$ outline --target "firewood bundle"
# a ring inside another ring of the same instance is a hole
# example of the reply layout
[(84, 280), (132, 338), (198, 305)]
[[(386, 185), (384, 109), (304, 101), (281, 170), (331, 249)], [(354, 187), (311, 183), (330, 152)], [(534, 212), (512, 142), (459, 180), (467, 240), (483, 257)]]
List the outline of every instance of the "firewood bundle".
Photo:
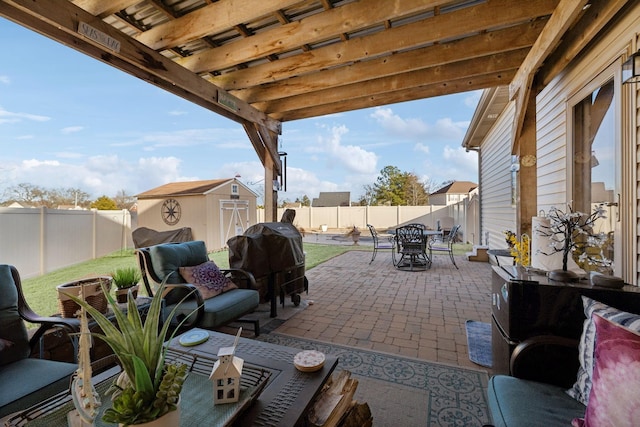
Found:
[(373, 420), (368, 403), (359, 403), (353, 399), (358, 383), (356, 379), (351, 378), (351, 372), (344, 370), (338, 374), (336, 380), (331, 376), (316, 400), (308, 415), (308, 421), (310, 426), (315, 427), (368, 427), (372, 426)]

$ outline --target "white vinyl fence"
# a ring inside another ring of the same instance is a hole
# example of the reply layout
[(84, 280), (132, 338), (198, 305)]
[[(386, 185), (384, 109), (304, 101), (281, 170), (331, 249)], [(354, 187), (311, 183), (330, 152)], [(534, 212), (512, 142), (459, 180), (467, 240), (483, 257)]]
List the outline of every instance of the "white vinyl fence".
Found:
[(131, 236), (131, 214), (126, 210), (107, 211), (65, 210), (42, 208), (0, 208), (0, 264), (13, 264), (24, 278), (37, 276), (61, 268), (106, 255), (119, 250), (133, 247)]
[[(322, 230), (324, 225), (328, 231), (345, 231), (355, 225), (364, 233), (368, 233), (367, 224), (373, 225), (376, 229), (385, 230), (404, 223), (417, 222), (422, 223), (431, 228), (436, 230), (439, 221), (447, 217), (453, 218), (453, 223), (461, 225), (460, 233), (463, 241), (475, 244), (480, 244), (479, 228), (479, 204), (478, 199), (475, 195), (469, 199), (466, 199), (456, 204), (446, 205), (406, 206), (362, 206), (340, 207), (305, 207), (295, 208), (296, 213), (294, 224), (299, 228), (309, 232)], [(264, 209), (258, 209), (258, 222), (265, 222), (265, 217)], [(277, 215), (279, 221), (285, 209), (279, 207)]]
[[(133, 247), (131, 232), (136, 226), (136, 221), (127, 210), (108, 211), (64, 210), (41, 208), (0, 208), (0, 264), (14, 264), (23, 278), (34, 277), (65, 267)], [(479, 204), (476, 196), (454, 205), (404, 206), (303, 207), (296, 209), (295, 225), (309, 232), (320, 231), (324, 226), (331, 231), (345, 231), (355, 225), (367, 234), (366, 224), (372, 224), (378, 229), (383, 230), (410, 222), (420, 222), (435, 229), (439, 221), (446, 217), (452, 217), (454, 224), (461, 224), (461, 237), (463, 241), (478, 244), (480, 239), (478, 231)], [(264, 222), (264, 209), (258, 209), (258, 222)], [(278, 209), (279, 220), (285, 209)], [(181, 224), (186, 228), (190, 224)]]

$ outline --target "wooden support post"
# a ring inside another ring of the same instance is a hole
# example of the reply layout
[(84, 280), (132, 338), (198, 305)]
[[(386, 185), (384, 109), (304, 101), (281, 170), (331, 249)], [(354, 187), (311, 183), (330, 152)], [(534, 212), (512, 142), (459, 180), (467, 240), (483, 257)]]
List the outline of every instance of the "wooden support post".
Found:
[(520, 168), (518, 174), (518, 192), (516, 212), (517, 232), (519, 236), (526, 232), (531, 238), (531, 227), (532, 217), (537, 216), (537, 169), (536, 116), (536, 99), (535, 92), (531, 91), (529, 98), (526, 105), (526, 111), (521, 134), (517, 144), (520, 163)]

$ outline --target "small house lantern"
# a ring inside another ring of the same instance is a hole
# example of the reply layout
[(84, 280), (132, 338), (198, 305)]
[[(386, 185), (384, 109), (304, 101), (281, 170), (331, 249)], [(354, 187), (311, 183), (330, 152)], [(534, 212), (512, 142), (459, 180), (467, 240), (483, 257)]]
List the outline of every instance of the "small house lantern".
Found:
[(237, 334), (233, 346), (220, 348), (217, 355), (218, 359), (215, 363), (209, 378), (213, 383), (213, 398), (214, 404), (220, 404), (238, 402), (240, 393), (240, 380), (242, 372), (244, 360), (234, 356), (235, 351), (241, 334), (242, 328), (240, 328)]

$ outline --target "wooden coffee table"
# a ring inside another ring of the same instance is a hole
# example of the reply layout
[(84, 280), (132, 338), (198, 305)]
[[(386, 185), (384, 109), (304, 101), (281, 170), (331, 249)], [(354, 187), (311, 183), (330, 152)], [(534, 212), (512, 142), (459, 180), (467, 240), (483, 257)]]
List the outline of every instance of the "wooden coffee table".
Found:
[[(338, 363), (338, 357), (326, 355), (325, 364), (318, 372), (300, 372), (294, 367), (293, 360), (295, 355), (302, 350), (289, 347), (281, 346), (245, 338), (240, 338), (235, 355), (243, 359), (248, 364), (266, 369), (271, 372), (269, 381), (264, 389), (257, 399), (240, 417), (234, 424), (240, 426), (294, 426), (306, 424), (305, 417), (314, 399), (321, 390)], [(233, 346), (235, 336), (206, 330), (210, 337), (206, 342), (192, 347), (185, 347), (178, 343), (179, 337), (174, 338), (170, 343), (170, 347), (183, 352), (192, 353), (215, 358), (220, 347)]]

